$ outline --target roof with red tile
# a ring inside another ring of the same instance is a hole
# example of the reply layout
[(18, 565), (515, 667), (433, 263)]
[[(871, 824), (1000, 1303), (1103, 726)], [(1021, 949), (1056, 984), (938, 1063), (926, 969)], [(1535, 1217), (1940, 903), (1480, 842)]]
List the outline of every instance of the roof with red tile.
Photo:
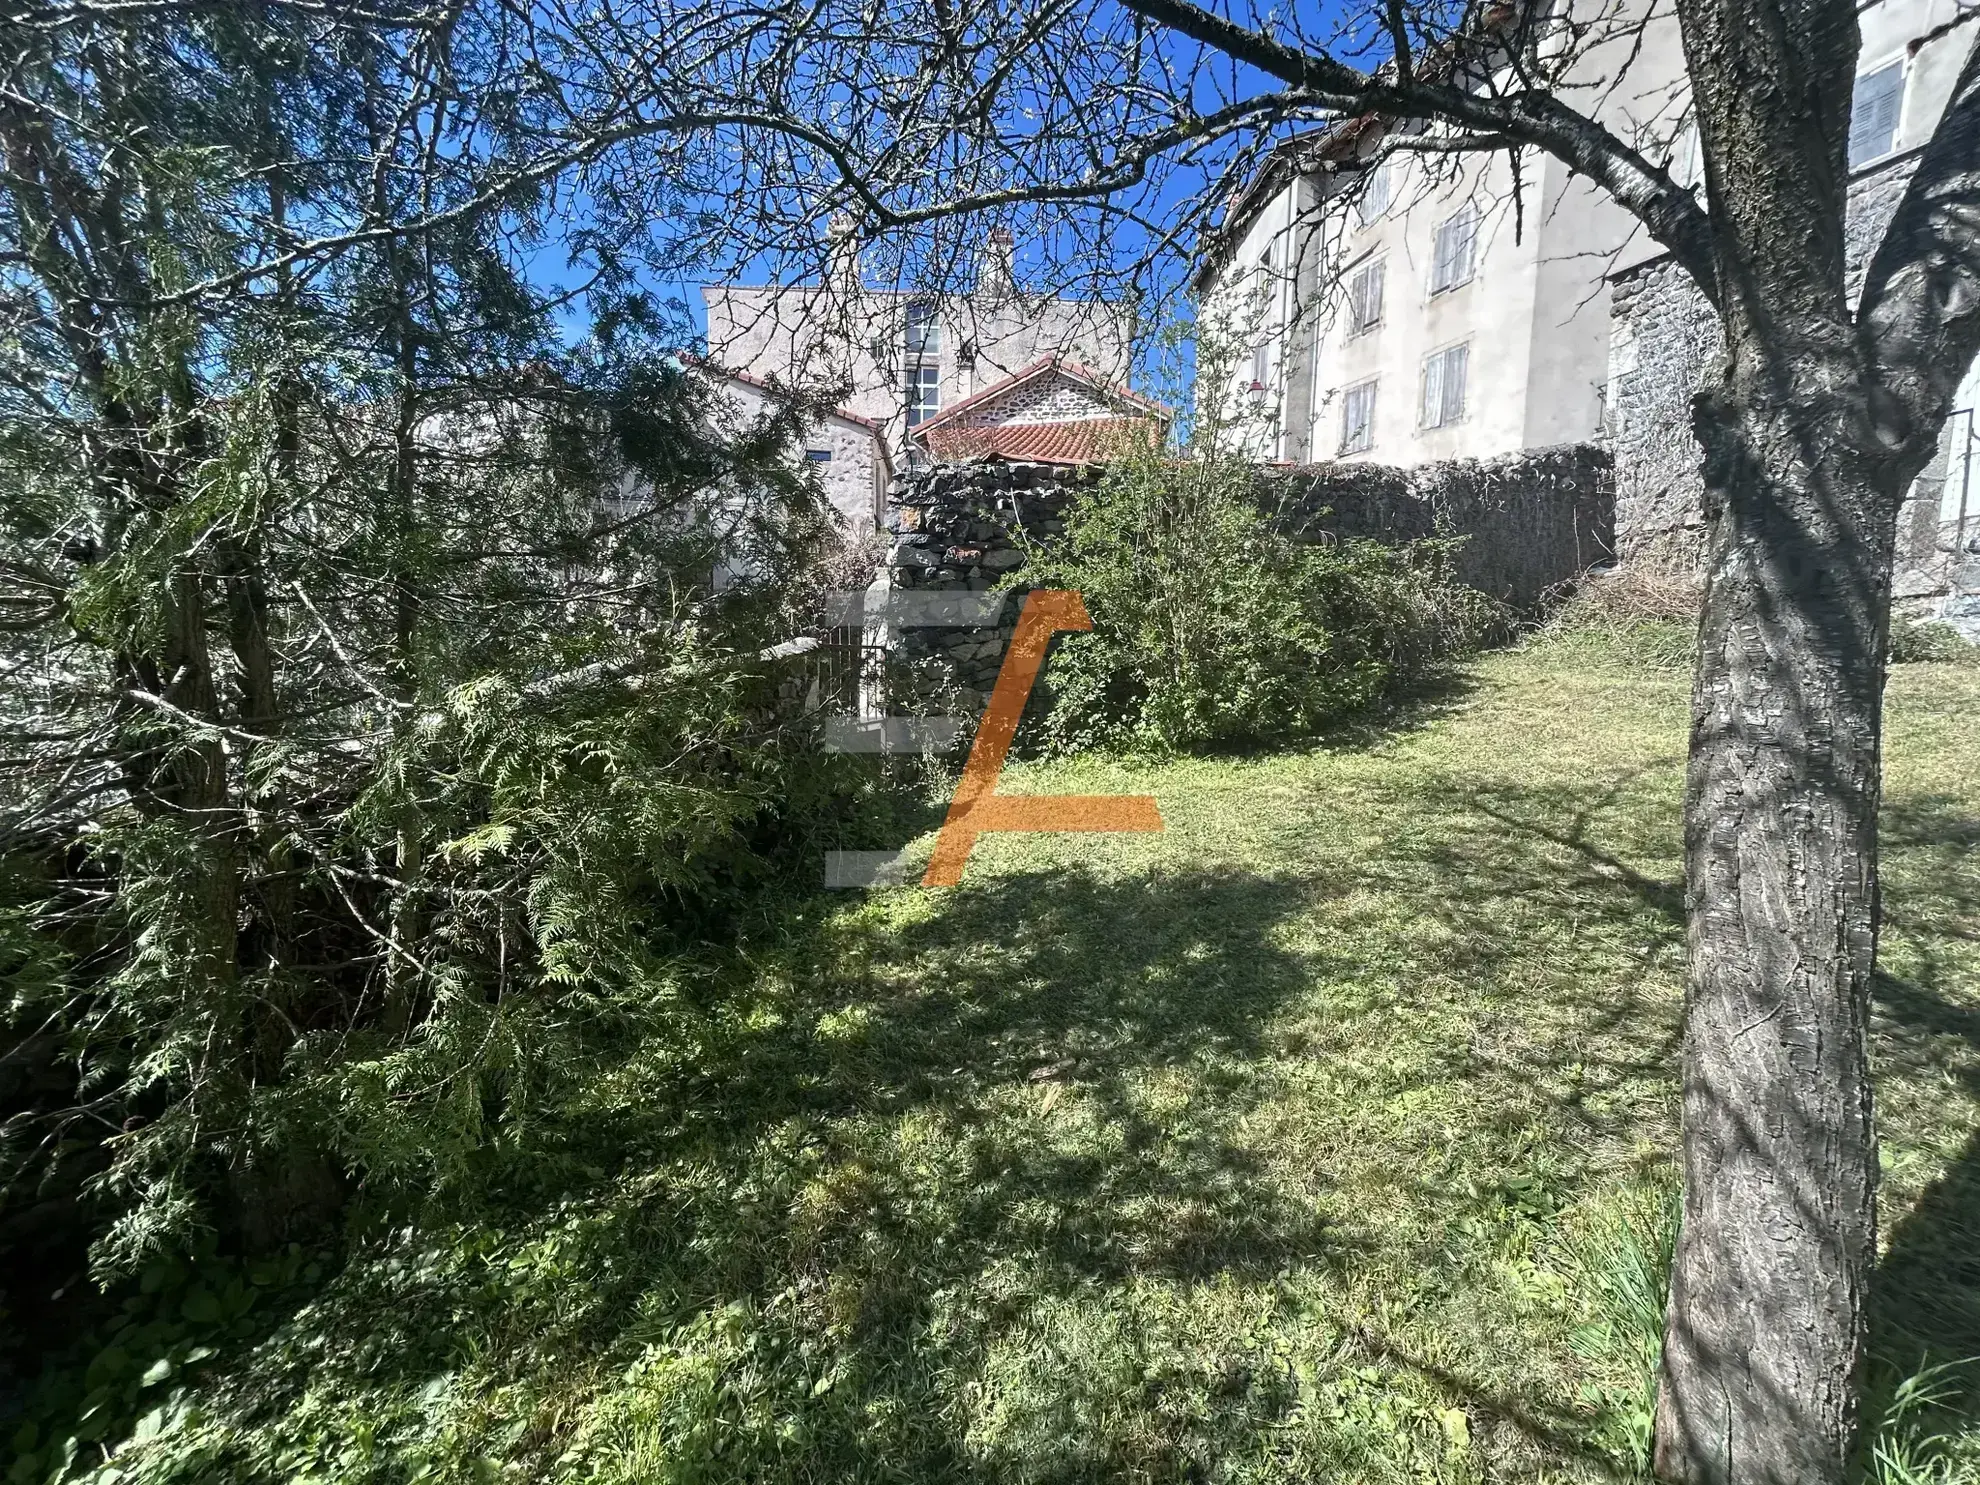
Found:
[(930, 431), (950, 426), (965, 414), (991, 405), (1041, 377), (1054, 374), (1083, 385), (1107, 402), (1123, 408), (1140, 408), (1166, 422), (1173, 416), (1171, 410), (1154, 400), (1112, 381), (1084, 365), (1056, 356), (1047, 356), (1004, 379), (943, 409), (914, 429), (914, 436), (925, 441)]
[[(722, 366), (706, 358), (678, 352), (684, 363), (697, 366), (708, 373), (744, 384), (782, 398), (795, 396), (792, 390), (775, 381), (762, 378), (748, 372)], [(852, 412), (842, 407), (821, 409), (822, 415), (861, 427), (877, 436), (883, 432), (882, 426), (878, 421)]]
[(1042, 423), (1013, 423), (935, 428), (926, 423), (914, 431), (935, 457), (948, 460), (999, 458), (1016, 461), (1062, 464), (1086, 464), (1103, 462), (1118, 455), (1124, 442), (1137, 436), (1155, 438), (1158, 425), (1150, 416), (1135, 415)]

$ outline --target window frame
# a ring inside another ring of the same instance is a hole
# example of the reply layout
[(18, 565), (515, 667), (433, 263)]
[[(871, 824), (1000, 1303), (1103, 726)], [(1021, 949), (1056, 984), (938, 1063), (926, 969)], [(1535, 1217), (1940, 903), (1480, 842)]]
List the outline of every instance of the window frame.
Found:
[[(1393, 202), (1394, 183), (1389, 159), (1384, 158), (1369, 168), (1364, 177), (1362, 188), (1355, 198), (1355, 208), (1358, 226), (1365, 228), (1386, 216)], [(1381, 189), (1375, 189), (1378, 181)]]
[[(1386, 258), (1378, 256), (1370, 259), (1358, 267), (1349, 278), (1347, 338), (1355, 338), (1380, 328), (1386, 317)], [(1357, 294), (1356, 286), (1366, 281), (1373, 281), (1375, 305), (1373, 316), (1364, 320), (1360, 316), (1362, 296)]]
[[(1904, 105), (1908, 91), (1910, 70), (1905, 54), (1900, 52), (1856, 73), (1852, 81), (1852, 96), (1848, 130), (1846, 138), (1846, 167), (1852, 175), (1900, 153)], [(1884, 149), (1857, 159), (1854, 149), (1859, 93), (1866, 80), (1896, 72), (1896, 86), (1888, 135)]]
[[(1373, 377), (1343, 388), (1341, 429), (1337, 457), (1345, 457), (1355, 454), (1369, 452), (1373, 447), (1379, 377)], [(1365, 393), (1365, 416), (1361, 424), (1362, 440), (1358, 443), (1353, 441), (1351, 414), (1357, 398)]]
[[(1451, 427), (1467, 421), (1469, 408), (1468, 387), (1470, 339), (1465, 339), (1440, 348), (1423, 359), (1420, 370), (1418, 410), (1418, 426), (1421, 431), (1432, 431)], [(1448, 371), (1454, 354), (1459, 357), (1463, 372), (1458, 381), (1456, 413), (1450, 411), (1451, 398)], [(1437, 366), (1437, 418), (1432, 422), (1426, 415), (1430, 400), (1431, 368)]]
[(906, 427), (911, 430), (934, 417), (940, 410), (940, 383), (939, 368), (931, 362), (909, 366), (905, 371), (903, 387)]
[(1277, 332), (1278, 305), (1274, 258), (1274, 242), (1268, 241), (1256, 264), (1256, 289), (1260, 298), (1259, 321), (1251, 351), (1251, 374), (1247, 384), (1250, 389), (1263, 389), (1269, 385), (1271, 346)]
[[(1472, 282), (1476, 276), (1478, 265), (1478, 239), (1481, 216), (1474, 204), (1467, 201), (1459, 210), (1438, 224), (1433, 235), (1430, 290), (1432, 296), (1453, 291)], [(1465, 225), (1463, 260), (1462, 276), (1445, 277), (1447, 266), (1444, 254), (1446, 234), (1461, 223)]]
[(940, 356), (941, 348), (941, 326), (938, 306), (933, 300), (918, 299), (908, 302), (902, 337), (903, 352), (911, 363)]

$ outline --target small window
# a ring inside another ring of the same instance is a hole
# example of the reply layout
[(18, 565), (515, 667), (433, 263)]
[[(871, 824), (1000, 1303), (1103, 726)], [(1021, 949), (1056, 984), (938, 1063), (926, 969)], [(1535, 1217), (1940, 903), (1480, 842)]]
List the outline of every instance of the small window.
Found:
[(1379, 325), (1383, 319), (1385, 278), (1385, 264), (1379, 260), (1364, 267), (1351, 277), (1348, 288), (1348, 332), (1350, 336), (1363, 334)]
[(1444, 427), (1461, 421), (1465, 416), (1468, 367), (1468, 344), (1459, 344), (1434, 354), (1424, 363), (1421, 423), (1424, 428)]
[(834, 454), (830, 448), (820, 447), (806, 448), (805, 455), (807, 460), (814, 463), (822, 463), (831, 462)]
[(1348, 389), (1344, 396), (1340, 450), (1342, 455), (1365, 451), (1372, 447), (1376, 386), (1373, 380)]
[(1903, 63), (1895, 61), (1877, 70), (1858, 77), (1854, 89), (1849, 137), (1849, 166), (1854, 169), (1890, 153), (1895, 148), (1904, 88)]
[(1253, 388), (1264, 388), (1269, 376), (1271, 343), (1276, 317), (1276, 300), (1272, 249), (1269, 245), (1257, 261), (1255, 292), (1258, 297), (1259, 324), (1256, 339), (1252, 347), (1250, 382)]
[(928, 301), (915, 301), (908, 305), (904, 345), (907, 355), (911, 357), (934, 356), (940, 352), (940, 329), (935, 305)]
[(913, 428), (935, 415), (939, 406), (939, 370), (932, 366), (910, 368), (906, 375), (905, 396), (907, 427)]
[(1478, 217), (1474, 208), (1468, 206), (1438, 227), (1435, 240), (1431, 289), (1433, 294), (1453, 289), (1469, 281), (1474, 273)]
[(1385, 215), (1392, 201), (1393, 182), (1389, 164), (1385, 161), (1374, 166), (1365, 176), (1356, 203), (1357, 212), (1360, 223), (1365, 226)]

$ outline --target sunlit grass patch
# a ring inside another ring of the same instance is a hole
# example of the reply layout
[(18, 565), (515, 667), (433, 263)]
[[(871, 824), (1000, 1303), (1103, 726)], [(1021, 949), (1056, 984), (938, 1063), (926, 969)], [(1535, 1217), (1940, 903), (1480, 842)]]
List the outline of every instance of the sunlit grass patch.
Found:
[[(225, 1356), (163, 1438), (118, 1456), (134, 1478), (587, 1479), (630, 1481), (1592, 1481), (1629, 1478), (1642, 1459), (1663, 1219), (1674, 1177), (1683, 941), (1679, 811), (1688, 684), (1681, 673), (1539, 645), (1474, 665), (1461, 688), (1326, 746), (1246, 758), (1013, 764), (1006, 792), (1154, 793), (1168, 824), (1162, 835), (985, 837), (960, 888), (805, 900), (747, 944), (699, 1019), (604, 1066), (561, 1121), (490, 1153), (478, 1207), (365, 1244), (309, 1306)], [(1886, 832), (1888, 905), (1876, 1031), (1887, 1255), (1874, 1332), (1885, 1376), (1980, 1349), (1980, 671), (1905, 665), (1891, 681)], [(1956, 1460), (1964, 1381), (1905, 1424)]]

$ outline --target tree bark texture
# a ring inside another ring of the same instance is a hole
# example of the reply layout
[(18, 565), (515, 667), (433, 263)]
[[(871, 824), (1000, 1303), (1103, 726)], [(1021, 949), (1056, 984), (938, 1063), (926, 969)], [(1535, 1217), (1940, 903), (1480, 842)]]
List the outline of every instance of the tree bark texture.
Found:
[(1671, 1290), (1657, 1433), (1656, 1467), (1663, 1478), (1705, 1485), (1840, 1481), (1856, 1431), (1855, 1390), (1864, 1350), (1864, 1301), (1874, 1261), (1876, 1158), (1865, 1034), (1877, 935), (1877, 816), (1884, 643), (1897, 502), (1854, 455), (1847, 415), (1832, 416), (1828, 440), (1812, 439), (1800, 398), (1756, 400), (1749, 389), (1736, 412), (1717, 388), (1699, 399), (1709, 490), (1718, 501), (1695, 687), (1686, 818), (1689, 968), (1684, 1076), (1684, 1213)]
[(1867, 1289), (1874, 1263), (1877, 1160), (1867, 1053), (1868, 1000), (1877, 942), (1881, 705), (1896, 515), (1915, 450), (1888, 429), (1875, 359), (1858, 334), (1845, 280), (1846, 138), (1859, 35), (1853, 6), (1831, 0), (1680, 0), (1680, 16), (1703, 155), (1713, 236), (1712, 291), (1726, 331), (1725, 360), (1693, 402), (1711, 536), (1695, 678), (1685, 819), (1689, 964), (1683, 1080), (1684, 1204), (1668, 1311), (1653, 1460), (1659, 1477), (1692, 1485), (1841, 1485), (1855, 1440)]

